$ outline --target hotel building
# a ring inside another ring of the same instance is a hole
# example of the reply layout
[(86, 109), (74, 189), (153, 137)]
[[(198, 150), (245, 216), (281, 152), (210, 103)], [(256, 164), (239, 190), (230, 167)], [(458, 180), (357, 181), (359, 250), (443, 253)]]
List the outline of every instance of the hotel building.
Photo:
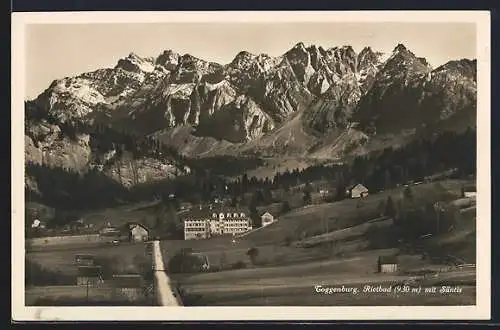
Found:
[(234, 208), (220, 208), (216, 209), (209, 207), (206, 209), (201, 209), (193, 210), (184, 216), (184, 237), (186, 240), (191, 239), (205, 239), (213, 236), (224, 235), (233, 235), (243, 233), (252, 229), (250, 217), (244, 212)]

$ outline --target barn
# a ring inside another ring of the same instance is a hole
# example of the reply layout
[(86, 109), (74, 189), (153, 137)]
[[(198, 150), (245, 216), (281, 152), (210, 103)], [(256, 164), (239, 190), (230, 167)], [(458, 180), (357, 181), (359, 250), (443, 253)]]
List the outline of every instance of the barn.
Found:
[(367, 196), (369, 191), (368, 190), (365, 186), (359, 183), (347, 187), (346, 192), (346, 196), (348, 196), (350, 198), (361, 198)]
[(267, 212), (265, 212), (265, 213), (261, 215), (262, 225), (262, 226), (266, 226), (274, 222), (274, 217), (271, 213)]
[(473, 198), (476, 197), (477, 192), (476, 191), (476, 186), (474, 185), (467, 185), (462, 188), (462, 193), (463, 197), (469, 198)]
[(77, 277), (76, 279), (77, 285), (86, 286), (95, 286), (103, 282), (101, 274), (102, 274), (100, 266), (79, 266), (78, 269)]
[(380, 256), (378, 260), (378, 272), (383, 273), (393, 273), (398, 271), (398, 260), (396, 256)]
[(122, 274), (118, 275), (113, 275), (113, 280), (112, 284), (114, 289), (114, 293), (115, 297), (123, 298), (127, 300), (132, 301), (140, 299), (144, 297), (144, 285), (143, 280), (141, 276), (137, 274)]
[(148, 240), (149, 236), (149, 230), (144, 225), (137, 223), (130, 223), (129, 225), (128, 223), (129, 240), (132, 242), (144, 242)]

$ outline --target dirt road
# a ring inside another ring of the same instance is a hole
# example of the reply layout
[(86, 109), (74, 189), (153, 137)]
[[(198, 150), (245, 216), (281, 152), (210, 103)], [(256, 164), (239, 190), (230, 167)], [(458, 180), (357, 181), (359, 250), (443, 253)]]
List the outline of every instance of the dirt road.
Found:
[(155, 276), (155, 284), (156, 292), (158, 299), (158, 303), (162, 306), (183, 306), (179, 296), (174, 294), (174, 289), (172, 288), (170, 280), (166, 273), (163, 261), (163, 257), (161, 251), (159, 241), (153, 241), (153, 264)]

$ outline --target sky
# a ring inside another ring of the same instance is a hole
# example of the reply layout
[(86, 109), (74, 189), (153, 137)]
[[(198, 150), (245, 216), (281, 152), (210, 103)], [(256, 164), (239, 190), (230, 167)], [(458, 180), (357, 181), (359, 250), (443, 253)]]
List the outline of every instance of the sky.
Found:
[(245, 50), (255, 54), (264, 53), (273, 56), (279, 56), (299, 42), (303, 42), (307, 46), (314, 44), (326, 48), (337, 46), (351, 45), (357, 53), (365, 46), (370, 46), (374, 51), (391, 52), (398, 43), (402, 43), (417, 56), (426, 58), (434, 68), (451, 60), (466, 58), (471, 59), (476, 58), (476, 31), (475, 24), (467, 23), (393, 23), (384, 22), (364, 23), (301, 22), (303, 23), (188, 23), (78, 24), (31, 24), (26, 27), (26, 99), (33, 99), (46, 89), (53, 80), (76, 75), (101, 68), (114, 67), (118, 60), (133, 52), (142, 57), (157, 56), (164, 50), (170, 49), (181, 54), (187, 53), (200, 58), (222, 64), (229, 63), (239, 51)]

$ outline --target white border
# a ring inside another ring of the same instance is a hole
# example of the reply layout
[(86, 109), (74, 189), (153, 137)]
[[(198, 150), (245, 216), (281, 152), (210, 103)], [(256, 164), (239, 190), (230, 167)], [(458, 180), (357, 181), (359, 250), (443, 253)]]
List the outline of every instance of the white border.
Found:
[[(16, 321), (41, 320), (70, 320), (74, 321), (93, 320), (171, 320), (175, 321), (232, 320), (382, 320), (456, 320), (491, 319), (490, 304), (491, 281), (490, 248), (491, 219), (490, 154), (490, 13), (486, 11), (402, 11), (316, 12), (263, 12), (116, 12), (12, 13), (12, 192), (12, 319)], [(24, 307), (24, 169), (21, 165), (24, 161), (23, 135), (24, 127), (25, 46), (24, 27), (28, 24), (126, 23), (233, 22), (247, 23), (266, 22), (389, 22), (464, 22), (475, 23), (477, 27), (477, 81), (478, 91), (477, 132), (477, 189), (477, 242), (482, 242), (477, 247), (477, 305), (470, 307), (416, 307), (410, 306), (384, 307), (356, 307), (352, 306), (332, 307), (42, 307)]]

